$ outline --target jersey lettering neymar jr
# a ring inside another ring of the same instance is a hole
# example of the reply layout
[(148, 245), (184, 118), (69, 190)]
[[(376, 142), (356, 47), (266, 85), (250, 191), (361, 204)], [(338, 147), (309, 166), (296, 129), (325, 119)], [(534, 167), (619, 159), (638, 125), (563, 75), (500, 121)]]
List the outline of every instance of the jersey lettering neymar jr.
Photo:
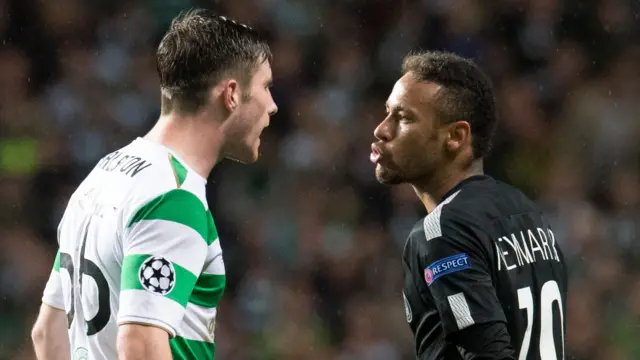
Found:
[(119, 325), (126, 323), (150, 324), (165, 329), (170, 335), (170, 346), (174, 359), (214, 359), (214, 334), (217, 306), (225, 288), (225, 272), (221, 248), (213, 218), (207, 204), (205, 190), (206, 180), (192, 170), (170, 150), (160, 145), (138, 138), (127, 146), (102, 158), (71, 197), (58, 228), (59, 251), (55, 259), (52, 273), (44, 291), (43, 303), (67, 312), (72, 359), (105, 360), (117, 359), (116, 340)]

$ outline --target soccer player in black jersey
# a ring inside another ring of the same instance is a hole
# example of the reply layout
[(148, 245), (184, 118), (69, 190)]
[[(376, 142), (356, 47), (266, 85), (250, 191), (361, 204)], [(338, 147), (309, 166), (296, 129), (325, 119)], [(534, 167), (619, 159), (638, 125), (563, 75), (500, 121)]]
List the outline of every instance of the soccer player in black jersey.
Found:
[(493, 90), (487, 77), (473, 62), (450, 53), (426, 52), (406, 56), (403, 65), (403, 76), (397, 81), (387, 102), (387, 115), (374, 131), (377, 141), (372, 144), (371, 160), (376, 164), (376, 178), (384, 184), (410, 183), (429, 214), (414, 226), (407, 240), (403, 254), (404, 278), (403, 296), (409, 324), (415, 336), (417, 355), (419, 360), (498, 359), (539, 360), (564, 359), (567, 271), (557, 238), (545, 217), (532, 201), (517, 189), (483, 174), (483, 159), (488, 153), (496, 120)]

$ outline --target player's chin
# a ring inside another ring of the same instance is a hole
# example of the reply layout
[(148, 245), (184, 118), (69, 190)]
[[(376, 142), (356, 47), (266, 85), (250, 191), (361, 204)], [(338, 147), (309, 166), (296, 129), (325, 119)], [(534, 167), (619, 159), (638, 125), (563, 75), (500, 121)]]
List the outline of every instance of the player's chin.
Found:
[(258, 137), (251, 146), (250, 157), (249, 163), (252, 163), (256, 162), (259, 158), (260, 154), (260, 138)]
[(257, 162), (259, 158), (259, 153), (258, 151), (254, 151), (256, 152), (252, 153), (250, 157), (247, 157), (246, 161), (243, 163), (247, 164), (251, 164)]
[(259, 138), (251, 144), (247, 144), (244, 150), (238, 160), (239, 161), (244, 164), (248, 164), (255, 163), (259, 158), (259, 150), (260, 142)]
[(400, 184), (405, 182), (405, 180), (398, 172), (378, 164), (375, 171), (376, 178), (381, 184), (390, 186)]
[(254, 163), (258, 160), (259, 156), (257, 152), (255, 153), (250, 153), (227, 157), (230, 159), (239, 163), (244, 164), (250, 164)]
[(226, 157), (227, 159), (243, 164), (249, 164), (253, 163), (257, 161), (259, 157), (258, 146), (252, 146), (248, 145), (243, 147), (242, 149), (236, 149), (236, 151), (230, 154), (227, 154)]

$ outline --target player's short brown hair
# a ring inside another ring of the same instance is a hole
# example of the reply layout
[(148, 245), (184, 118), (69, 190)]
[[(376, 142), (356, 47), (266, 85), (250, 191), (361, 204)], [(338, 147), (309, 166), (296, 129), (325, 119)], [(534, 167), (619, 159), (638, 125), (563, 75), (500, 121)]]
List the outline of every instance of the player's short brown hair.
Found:
[(181, 14), (175, 18), (158, 46), (156, 56), (162, 94), (162, 114), (177, 111), (181, 113), (195, 113), (203, 106), (206, 100), (209, 90), (225, 76), (233, 77), (243, 84), (248, 84), (258, 65), (265, 61), (271, 62), (272, 58), (271, 50), (265, 40), (254, 29), (225, 17), (216, 14), (208, 10), (194, 9)]

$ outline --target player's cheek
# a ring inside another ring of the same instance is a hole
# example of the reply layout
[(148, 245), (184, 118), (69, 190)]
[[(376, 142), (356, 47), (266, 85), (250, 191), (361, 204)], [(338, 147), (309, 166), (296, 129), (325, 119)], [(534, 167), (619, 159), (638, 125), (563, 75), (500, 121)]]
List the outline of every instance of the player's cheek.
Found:
[(421, 174), (430, 169), (434, 160), (432, 157), (432, 154), (429, 150), (428, 146), (423, 144), (413, 146), (411, 157), (411, 163), (409, 167), (413, 174)]

